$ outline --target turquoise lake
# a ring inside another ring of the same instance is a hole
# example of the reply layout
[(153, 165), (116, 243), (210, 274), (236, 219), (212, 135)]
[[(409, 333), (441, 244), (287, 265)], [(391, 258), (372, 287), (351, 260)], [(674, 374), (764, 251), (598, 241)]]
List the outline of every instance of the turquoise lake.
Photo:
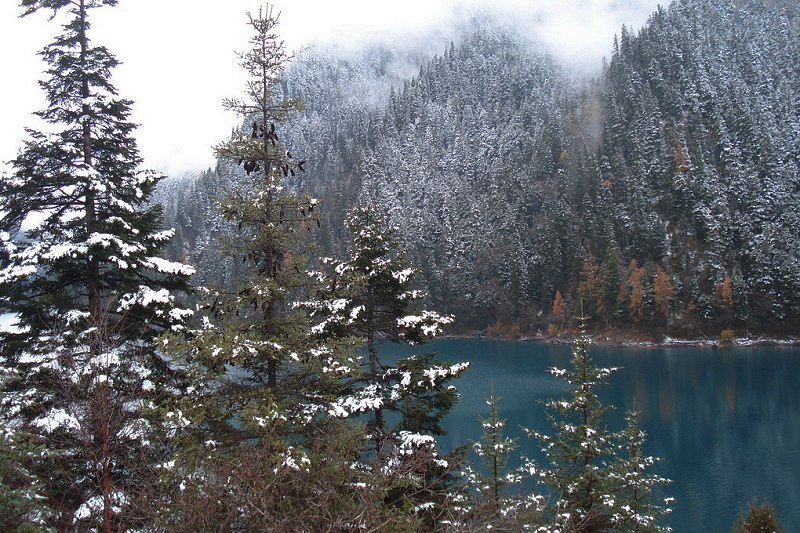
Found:
[[(596, 366), (623, 366), (600, 392), (602, 400), (617, 407), (607, 418), (609, 430), (622, 429), (624, 411), (633, 407), (634, 397), (647, 438), (646, 453), (662, 458), (655, 471), (674, 481), (663, 491), (677, 500), (666, 522), (676, 532), (730, 532), (739, 513), (755, 498), (769, 500), (786, 531), (800, 531), (800, 346), (627, 348), (594, 346), (590, 352)], [(378, 350), (396, 357), (416, 353), (437, 352), (439, 358), (453, 362), (470, 361), (472, 367), (455, 383), (462, 398), (443, 423), (448, 434), (438, 440), (445, 449), (480, 439), (479, 416), (486, 416), (486, 400), (493, 386), (501, 417), (507, 420), (507, 435), (518, 438), (519, 450), (532, 454), (536, 444), (523, 436), (520, 426), (553, 434), (540, 401), (563, 395), (563, 383), (547, 374), (548, 367), (567, 367), (570, 357), (570, 346), (531, 342), (511, 342), (464, 339), (445, 339), (414, 347), (384, 344)]]

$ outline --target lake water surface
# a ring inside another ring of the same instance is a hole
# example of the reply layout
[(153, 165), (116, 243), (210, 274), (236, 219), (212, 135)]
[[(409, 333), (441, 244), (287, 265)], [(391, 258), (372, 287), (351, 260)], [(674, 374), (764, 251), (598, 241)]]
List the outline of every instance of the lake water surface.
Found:
[[(622, 366), (600, 393), (602, 400), (617, 407), (608, 419), (609, 430), (622, 429), (624, 411), (633, 407), (634, 397), (648, 441), (644, 452), (662, 458), (655, 471), (673, 480), (665, 492), (677, 500), (667, 522), (676, 532), (730, 532), (738, 515), (754, 498), (770, 500), (783, 527), (789, 532), (800, 531), (800, 347), (766, 347), (704, 348), (684, 347), (656, 348), (626, 348), (594, 346), (590, 353), (597, 366)], [(479, 439), (481, 433), (478, 416), (486, 416), (485, 399), (493, 388), (502, 418), (506, 418), (509, 437), (518, 437), (519, 449), (533, 455), (534, 443), (521, 434), (520, 425), (552, 435), (540, 401), (563, 395), (562, 383), (546, 373), (550, 366), (567, 367), (570, 357), (569, 346), (531, 342), (510, 342), (464, 339), (446, 339), (415, 347), (381, 345), (383, 354), (404, 355), (434, 351), (445, 361), (471, 361), (471, 367), (456, 384), (462, 398), (443, 423), (448, 435), (439, 439), (445, 449)]]

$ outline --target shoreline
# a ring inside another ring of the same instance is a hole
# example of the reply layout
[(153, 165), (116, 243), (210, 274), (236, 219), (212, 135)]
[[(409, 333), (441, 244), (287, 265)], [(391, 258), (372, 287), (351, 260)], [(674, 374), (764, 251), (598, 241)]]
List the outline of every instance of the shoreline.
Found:
[[(800, 337), (739, 337), (728, 339), (715, 339), (703, 338), (687, 339), (665, 336), (661, 341), (644, 340), (620, 336), (613, 336), (602, 333), (588, 334), (595, 345), (644, 348), (679, 347), (707, 347), (711, 348), (728, 347), (773, 346), (795, 346), (800, 345)], [(482, 332), (450, 334), (441, 335), (438, 339), (478, 339), (515, 342), (538, 342), (552, 344), (569, 344), (574, 337), (567, 335), (552, 337), (541, 335), (525, 335), (517, 337), (503, 336), (489, 336)]]

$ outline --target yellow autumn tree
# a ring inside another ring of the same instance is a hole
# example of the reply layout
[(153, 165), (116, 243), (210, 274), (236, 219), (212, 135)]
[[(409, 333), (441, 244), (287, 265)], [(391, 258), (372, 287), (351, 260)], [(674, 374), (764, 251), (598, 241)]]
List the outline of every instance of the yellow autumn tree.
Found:
[(632, 259), (629, 264), (628, 269), (628, 278), (624, 286), (627, 298), (628, 305), (627, 306), (629, 315), (632, 321), (638, 324), (644, 318), (644, 300), (645, 302), (643, 280), (644, 268), (639, 267), (636, 260)]
[(565, 315), (566, 310), (564, 301), (560, 290), (557, 290), (554, 297), (552, 305), (552, 313), (559, 319), (560, 327), (563, 327), (563, 323)]
[(674, 302), (676, 294), (675, 288), (668, 273), (657, 264), (653, 289), (656, 311), (657, 314), (665, 319), (669, 318), (670, 305)]
[(722, 281), (717, 282), (714, 288), (714, 302), (718, 308), (723, 319), (728, 323), (732, 320), (734, 302), (731, 277), (727, 274)]
[(715, 285), (714, 293), (715, 303), (721, 308), (732, 307), (734, 302), (733, 297), (731, 276), (726, 275), (723, 279)]

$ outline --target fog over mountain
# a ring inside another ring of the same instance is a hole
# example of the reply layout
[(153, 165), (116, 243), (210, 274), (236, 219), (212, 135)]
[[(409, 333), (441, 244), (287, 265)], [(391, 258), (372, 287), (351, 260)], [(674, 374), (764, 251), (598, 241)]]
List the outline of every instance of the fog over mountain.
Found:
[[(114, 77), (117, 87), (134, 101), (133, 119), (141, 125), (136, 135), (147, 165), (172, 174), (201, 170), (213, 165), (211, 146), (220, 141), (235, 123), (236, 118), (221, 111), (221, 98), (238, 94), (244, 84), (234, 52), (246, 48), (245, 11), (257, 12), (261, 3), (251, 0), (234, 0), (219, 4), (186, 0), (130, 0), (120, 2), (119, 9), (100, 11), (94, 24), (95, 42), (106, 45), (122, 62)], [(614, 2), (579, 0), (530, 2), (519, 0), (486, 3), (470, 0), (388, 2), (296, 0), (290, 3), (274, 3), (275, 9), (281, 11), (280, 32), (290, 50), (298, 50), (312, 42), (352, 52), (372, 43), (429, 56), (438, 52), (457, 35), (457, 28), (481, 11), (510, 22), (541, 43), (542, 48), (571, 66), (596, 72), (601, 58), (610, 54), (613, 37), (624, 24), (637, 29), (658, 3), (654, 0)], [(37, 83), (44, 65), (34, 56), (48, 41), (55, 27), (47, 24), (45, 12), (22, 20), (16, 17), (21, 11), (14, 1), (0, 3), (0, 46), (13, 52), (0, 56), (0, 68), (6, 80), (0, 105), (0, 162), (13, 159), (24, 137), (24, 129), (35, 121), (31, 114), (44, 106)]]

